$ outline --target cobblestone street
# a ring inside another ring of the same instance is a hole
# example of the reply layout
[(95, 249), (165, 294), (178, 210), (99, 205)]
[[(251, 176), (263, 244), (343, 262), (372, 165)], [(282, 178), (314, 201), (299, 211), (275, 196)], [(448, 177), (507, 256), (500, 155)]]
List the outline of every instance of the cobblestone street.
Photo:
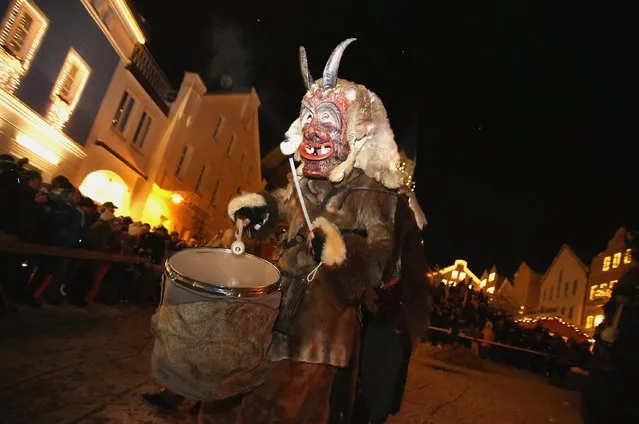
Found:
[[(0, 401), (2, 412), (0, 422), (8, 424), (151, 423), (193, 423), (187, 408), (176, 416), (158, 416), (139, 401), (139, 394), (157, 388), (149, 375), (151, 343), (148, 321), (153, 310), (134, 307), (100, 307), (90, 310), (68, 307), (60, 308), (46, 307), (41, 310), (22, 309), (19, 313), (2, 317), (0, 323)], [(539, 377), (523, 372), (493, 365), (482, 371), (469, 370), (447, 365), (433, 359), (430, 350), (425, 347), (419, 350), (413, 362), (401, 413), (390, 420), (391, 424), (427, 424), (502, 423), (507, 424), (580, 423), (578, 395), (555, 388)]]

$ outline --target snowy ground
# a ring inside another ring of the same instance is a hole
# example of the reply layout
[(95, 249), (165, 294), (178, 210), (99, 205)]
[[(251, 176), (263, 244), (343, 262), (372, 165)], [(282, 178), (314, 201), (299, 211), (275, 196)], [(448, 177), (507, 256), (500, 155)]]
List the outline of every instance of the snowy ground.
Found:
[[(150, 423), (194, 423), (186, 408), (176, 416), (160, 416), (139, 402), (139, 394), (157, 387), (149, 376), (149, 359), (151, 344), (148, 327), (152, 310), (135, 307), (98, 307), (92, 310), (69, 307), (46, 307), (41, 310), (22, 309), (19, 313), (0, 317), (0, 422), (8, 424)], [(544, 379), (519, 371), (490, 365), (483, 371), (470, 370), (444, 364), (432, 358), (432, 351), (425, 346), (418, 351), (412, 365), (402, 412), (390, 420), (390, 424), (483, 424), (532, 424), (555, 423), (580, 424), (577, 394), (552, 387)]]

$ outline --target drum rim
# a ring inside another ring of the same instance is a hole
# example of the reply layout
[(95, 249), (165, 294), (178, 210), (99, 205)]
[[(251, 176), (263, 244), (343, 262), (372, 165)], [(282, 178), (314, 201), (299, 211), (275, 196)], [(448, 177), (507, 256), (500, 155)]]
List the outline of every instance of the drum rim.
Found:
[[(171, 266), (170, 261), (172, 257), (185, 251), (181, 250), (170, 255), (165, 262), (165, 271), (170, 279), (179, 287), (200, 294), (214, 294), (239, 298), (248, 297), (262, 297), (274, 293), (280, 289), (281, 277), (281, 271), (273, 264), (260, 257), (247, 253), (243, 254), (260, 260), (267, 264), (277, 272), (278, 278), (274, 283), (260, 287), (250, 288), (231, 288), (214, 284), (205, 283), (188, 277), (181, 274)], [(200, 247), (192, 249), (215, 251), (223, 251), (233, 255), (231, 249), (210, 247)]]

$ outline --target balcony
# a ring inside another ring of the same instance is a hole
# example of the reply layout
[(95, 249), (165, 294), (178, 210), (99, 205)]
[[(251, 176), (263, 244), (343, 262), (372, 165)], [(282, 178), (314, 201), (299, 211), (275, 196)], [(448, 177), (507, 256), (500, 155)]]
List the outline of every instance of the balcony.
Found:
[(153, 58), (146, 46), (138, 44), (135, 48), (131, 58), (131, 63), (126, 67), (134, 76), (164, 113), (168, 115), (169, 107), (167, 104), (167, 100), (172, 93), (173, 89), (168, 79)]

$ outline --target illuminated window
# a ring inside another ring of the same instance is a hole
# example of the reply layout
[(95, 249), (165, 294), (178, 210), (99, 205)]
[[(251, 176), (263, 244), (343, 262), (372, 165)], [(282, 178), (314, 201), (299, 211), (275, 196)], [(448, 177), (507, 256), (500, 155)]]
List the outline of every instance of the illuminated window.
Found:
[(177, 178), (183, 179), (185, 171), (187, 167), (187, 164), (190, 159), (191, 153), (191, 148), (187, 146), (184, 146), (181, 152), (178, 162), (175, 174)]
[(489, 277), (488, 281), (491, 282), (495, 280), (495, 276), (496, 276), (494, 272), (493, 272), (489, 274)]
[(196, 194), (201, 195), (201, 186), (205, 178), (204, 179), (206, 172), (207, 168), (206, 166), (202, 166), (195, 186), (195, 190), (194, 190)]
[(482, 279), (480, 283), (480, 288), (484, 288), (486, 285), (487, 284), (486, 279)]
[(219, 178), (216, 182), (210, 202), (210, 206), (215, 208), (219, 192), (220, 185), (220, 181)]
[(80, 55), (74, 49), (70, 49), (61, 70), (53, 87), (51, 95), (51, 104), (46, 116), (46, 120), (55, 128), (61, 130), (69, 120), (77, 105), (90, 75), (90, 68)]
[(220, 115), (216, 123), (213, 134), (213, 138), (217, 141), (219, 141), (222, 133), (225, 121), (224, 117)]
[(29, 68), (48, 26), (48, 20), (31, 0), (11, 0), (8, 7), (0, 28), (0, 87), (12, 94), (19, 86), (21, 79)]
[(139, 122), (135, 132), (133, 140), (133, 144), (134, 144), (141, 148), (143, 146), (149, 130), (152, 120), (149, 115), (145, 112), (143, 112), (142, 116)]
[(231, 157), (232, 154), (235, 146), (237, 137), (236, 134), (232, 134), (230, 138), (226, 153), (227, 157)]
[(621, 261), (621, 254), (620, 252), (613, 254), (612, 268), (616, 268), (620, 265)]
[(40, 42), (48, 25), (47, 19), (32, 1), (28, 0), (14, 0), (9, 7), (2, 26), (1, 43), (5, 50), (21, 62), (23, 68), (27, 69)]
[(135, 104), (135, 101), (131, 95), (125, 90), (112, 121), (112, 126), (116, 129), (122, 134), (126, 128), (129, 119), (133, 108)]
[(466, 273), (464, 272), (460, 272), (459, 276), (459, 280), (465, 280), (466, 276)]
[(604, 316), (602, 315), (598, 315), (594, 317), (594, 326), (596, 327), (600, 325), (603, 321), (604, 320)]
[(597, 285), (593, 285), (590, 290), (589, 299), (592, 300), (605, 300), (610, 298), (612, 294), (612, 289), (618, 280), (614, 280), (609, 283), (605, 283)]
[(626, 249), (625, 253), (624, 254), (624, 258), (623, 260), (624, 264), (629, 264), (632, 262), (631, 249)]
[(595, 294), (598, 288), (598, 285), (594, 285), (590, 287), (589, 300), (595, 300)]
[(590, 315), (592, 316), (588, 316), (586, 322), (586, 328), (592, 328), (594, 323), (594, 316)]
[(449, 282), (445, 279), (442, 279), (442, 281), (445, 285), (446, 284)]
[(487, 293), (492, 294), (494, 294), (495, 288), (493, 285), (492, 287), (491, 287), (487, 289)]
[(603, 271), (608, 271), (610, 268), (610, 256), (606, 256), (604, 259), (603, 263), (603, 267), (600, 269)]
[(459, 273), (457, 270), (453, 270), (451, 276), (451, 278), (455, 280), (458, 279)]

